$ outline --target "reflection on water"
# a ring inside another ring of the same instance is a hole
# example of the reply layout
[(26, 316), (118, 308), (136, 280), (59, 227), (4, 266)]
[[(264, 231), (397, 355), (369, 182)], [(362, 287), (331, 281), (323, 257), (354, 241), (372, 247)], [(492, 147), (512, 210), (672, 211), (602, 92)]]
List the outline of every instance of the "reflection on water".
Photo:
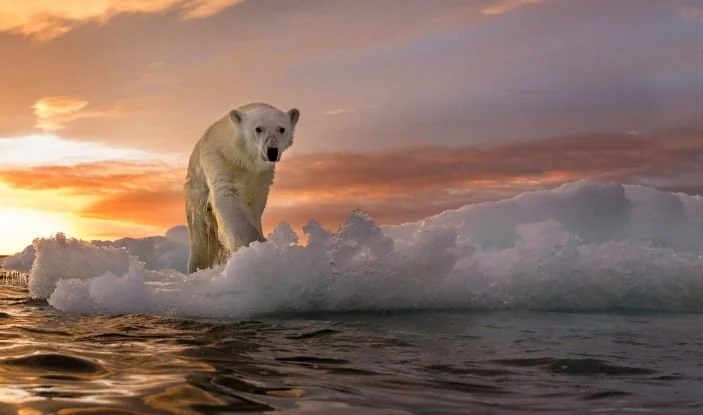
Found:
[(31, 300), (23, 288), (0, 286), (0, 414), (173, 414), (250, 412), (291, 410), (297, 413), (413, 413), (630, 412), (701, 413), (703, 401), (699, 394), (703, 376), (701, 314), (628, 315), (450, 311), (440, 312), (281, 315), (256, 321), (192, 320), (141, 315), (87, 316), (64, 314), (39, 301)]

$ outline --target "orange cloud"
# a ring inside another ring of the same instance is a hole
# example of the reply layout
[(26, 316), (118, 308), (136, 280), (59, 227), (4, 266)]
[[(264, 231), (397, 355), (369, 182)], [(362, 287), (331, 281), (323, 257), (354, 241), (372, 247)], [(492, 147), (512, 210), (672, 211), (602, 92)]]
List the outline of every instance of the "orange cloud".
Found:
[[(586, 135), (539, 139), (528, 142), (510, 142), (490, 147), (462, 147), (428, 146), (398, 148), (391, 151), (359, 153), (320, 153), (296, 155), (285, 159), (279, 167), (263, 221), (267, 231), (283, 220), (299, 229), (312, 218), (331, 228), (337, 227), (354, 208), (363, 208), (381, 224), (395, 224), (411, 221), (471, 203), (501, 199), (523, 191), (551, 187), (570, 181), (587, 178), (657, 186), (669, 190), (703, 193), (699, 175), (703, 165), (703, 143), (700, 139), (700, 129), (688, 128), (648, 135), (620, 134)], [(152, 162), (97, 162), (67, 166), (45, 166), (30, 168), (0, 169), (0, 184), (32, 193), (51, 192), (64, 202), (74, 200), (72, 213), (82, 237), (103, 237), (141, 236), (162, 232), (171, 226), (184, 223), (183, 181), (186, 166)]]
[[(184, 167), (155, 162), (105, 161), (85, 164), (42, 166), (27, 168), (0, 168), (0, 200), (5, 201), (0, 208), (0, 223), (12, 230), (13, 238), (0, 244), (0, 252), (12, 252), (20, 249), (35, 237), (61, 232), (88, 239), (116, 239), (127, 235), (137, 237), (160, 234), (171, 225), (184, 222), (182, 188), (185, 172)], [(5, 223), (10, 220), (15, 224), (29, 223), (22, 232)]]
[(34, 112), (37, 118), (36, 128), (40, 128), (44, 130), (57, 130), (64, 128), (64, 124), (76, 118), (82, 109), (88, 105), (87, 101), (78, 98), (63, 96), (57, 96), (53, 97), (47, 97), (39, 99), (33, 106)]
[(40, 40), (50, 40), (60, 36), (72, 30), (82, 24), (92, 22), (103, 23), (120, 14), (135, 13), (156, 13), (174, 9), (180, 11), (180, 17), (184, 20), (209, 17), (245, 0), (95, 0), (91, 1), (77, 0), (48, 1), (42, 0), (24, 0), (22, 1), (6, 1), (0, 2), (0, 31), (14, 33)]
[(285, 160), (281, 165), (277, 174), (276, 183), (280, 195), (293, 198), (315, 189), (315, 198), (354, 199), (361, 197), (368, 199), (376, 195), (416, 197), (422, 190), (435, 194), (463, 189), (482, 188), (491, 185), (499, 186), (513, 183), (556, 182), (587, 177), (608, 180), (620, 180), (655, 173), (696, 161), (696, 156), (703, 153), (703, 144), (697, 131), (685, 131), (648, 135), (610, 134), (573, 136), (527, 141), (510, 142), (490, 147), (464, 147), (422, 146), (401, 148), (383, 152), (361, 153), (334, 153), (301, 155)]
[(62, 166), (55, 166), (51, 165), (28, 168), (10, 168), (0, 169), (0, 181), (17, 188), (40, 190), (63, 190), (73, 195), (111, 195), (117, 193), (131, 191), (137, 189), (144, 191), (182, 187), (182, 183), (185, 177), (185, 168), (164, 163), (146, 162), (106, 161), (101, 162)]
[(118, 116), (122, 113), (122, 109), (117, 106), (111, 109), (99, 110), (83, 111), (88, 105), (88, 101), (80, 98), (67, 96), (51, 96), (39, 99), (33, 106), (34, 112), (37, 119), (35, 127), (40, 128), (46, 131), (54, 131), (64, 128), (66, 124), (72, 121), (83, 118), (92, 118), (113, 117)]
[(184, 195), (182, 190), (174, 188), (169, 190), (147, 189), (142, 190), (138, 189), (123, 192), (104, 198), (80, 211), (79, 216), (107, 220), (118, 220), (124, 222), (139, 224), (146, 224), (164, 229), (170, 228), (175, 225), (185, 223)]
[(668, 190), (703, 194), (703, 186), (700, 182), (700, 172), (703, 168), (703, 145), (700, 128), (667, 131), (651, 135), (611, 134), (573, 136), (510, 142), (490, 147), (460, 147), (428, 146), (399, 148), (392, 151), (364, 153), (332, 153), (300, 155), (286, 159), (279, 168), (264, 219), (264, 227), (270, 229), (279, 221), (286, 221), (299, 228), (312, 218), (332, 228), (342, 222), (352, 209), (361, 208), (369, 212), (379, 224), (396, 224), (416, 220), (467, 204), (510, 197), (523, 191), (552, 187), (574, 180), (590, 179), (652, 185)]

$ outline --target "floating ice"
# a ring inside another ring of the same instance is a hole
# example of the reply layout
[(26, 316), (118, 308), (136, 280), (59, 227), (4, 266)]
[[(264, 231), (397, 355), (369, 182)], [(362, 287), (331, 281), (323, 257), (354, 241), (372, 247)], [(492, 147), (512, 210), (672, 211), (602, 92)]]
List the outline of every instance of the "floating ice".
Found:
[(32, 296), (40, 298), (47, 298), (53, 293), (58, 283), (67, 278), (77, 279), (89, 279), (107, 272), (122, 274), (127, 271), (132, 259), (126, 250), (84, 242), (73, 238), (68, 238), (63, 234), (58, 234), (53, 238), (48, 239), (42, 238), (36, 239), (33, 244), (36, 254), (29, 282), (29, 289)]
[(17, 271), (24, 273), (29, 273), (32, 267), (35, 257), (35, 251), (33, 245), (29, 245), (22, 251), (10, 256), (0, 260), (0, 266), (1, 266), (10, 270)]
[(164, 236), (156, 236), (144, 238), (125, 238), (112, 242), (107, 243), (109, 246), (126, 248), (129, 253), (137, 257), (140, 261), (145, 263), (146, 268), (151, 270), (166, 269), (173, 269), (181, 272), (185, 272), (187, 268), (188, 252), (188, 230), (186, 226), (182, 225), (169, 229)]
[[(105, 247), (125, 248), (129, 254), (134, 255), (139, 261), (143, 262), (146, 268), (150, 270), (169, 269), (185, 272), (188, 258), (188, 230), (186, 226), (181, 225), (172, 228), (167, 231), (165, 236), (155, 236), (143, 238), (125, 238), (114, 241), (91, 241), (90, 245)], [(8, 269), (27, 273), (31, 270), (35, 257), (34, 245), (30, 245), (21, 252), (0, 260), (0, 265)]]
[(172, 271), (148, 271), (143, 264), (123, 251), (59, 237), (35, 241), (37, 256), (32, 272), (31, 293), (64, 311), (94, 313), (147, 313), (240, 318), (279, 311), (408, 309), (462, 307), (483, 309), (594, 310), (619, 309), (700, 312), (703, 302), (703, 198), (664, 192), (644, 187), (580, 181), (548, 191), (529, 192), (507, 200), (470, 205), (409, 224), (379, 228), (364, 212), (355, 211), (336, 233), (329, 232), (313, 221), (304, 228), (309, 243), (299, 246), (297, 236), (287, 224), (280, 224), (264, 243), (257, 242), (234, 253), (225, 266), (188, 275)]

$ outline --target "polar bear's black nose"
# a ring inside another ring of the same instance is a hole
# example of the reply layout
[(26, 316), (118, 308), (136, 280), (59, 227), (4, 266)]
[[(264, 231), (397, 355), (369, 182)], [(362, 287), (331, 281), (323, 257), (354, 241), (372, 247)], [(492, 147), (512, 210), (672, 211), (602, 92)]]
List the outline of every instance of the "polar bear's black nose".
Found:
[(278, 160), (278, 154), (279, 156), (278, 148), (274, 147), (268, 147), (266, 153), (269, 162), (274, 162)]

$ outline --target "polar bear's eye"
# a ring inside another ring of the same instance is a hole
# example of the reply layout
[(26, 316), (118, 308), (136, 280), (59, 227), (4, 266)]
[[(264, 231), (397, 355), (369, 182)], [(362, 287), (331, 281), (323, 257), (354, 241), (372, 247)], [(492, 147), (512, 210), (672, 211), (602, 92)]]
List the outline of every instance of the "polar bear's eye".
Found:
[(285, 128), (283, 127), (279, 127), (278, 130), (279, 133), (281, 134), (285, 133)]
[(256, 127), (255, 130), (256, 133), (258, 134), (262, 133), (263, 129), (260, 127)]

